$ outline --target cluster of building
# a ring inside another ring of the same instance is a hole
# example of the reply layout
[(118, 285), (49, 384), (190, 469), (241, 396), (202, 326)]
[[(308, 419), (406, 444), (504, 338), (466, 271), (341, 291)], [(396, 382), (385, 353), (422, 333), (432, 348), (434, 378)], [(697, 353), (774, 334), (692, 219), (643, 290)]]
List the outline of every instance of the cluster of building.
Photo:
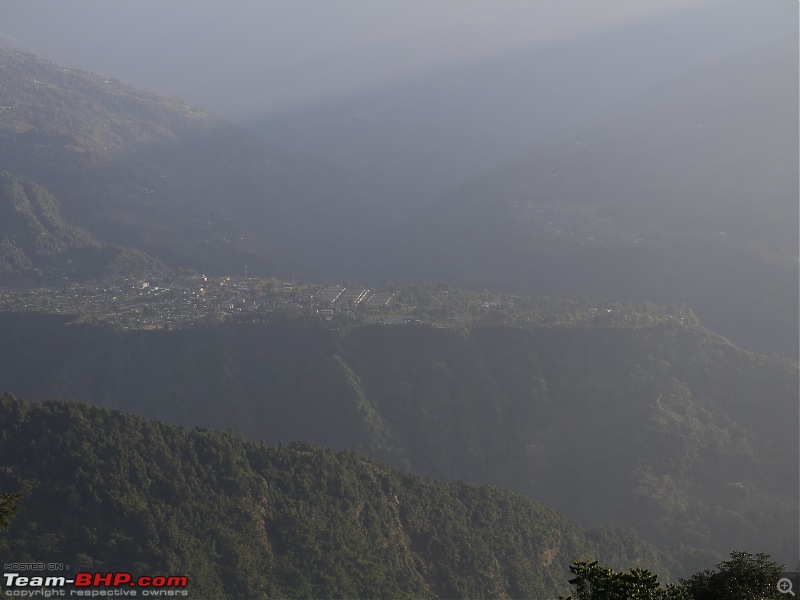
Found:
[(0, 287), (0, 312), (22, 312), (70, 315), (71, 321), (104, 324), (123, 329), (178, 329), (205, 323), (237, 322), (244, 323), (270, 322), (287, 318), (308, 318), (340, 324), (362, 324), (455, 326), (476, 321), (493, 324), (527, 326), (580, 325), (602, 326), (615, 325), (646, 325), (673, 319), (693, 325), (697, 318), (685, 307), (677, 310), (648, 304), (637, 307), (606, 302), (572, 301), (555, 297), (523, 297), (463, 291), (440, 284), (392, 285), (392, 289), (373, 290), (353, 284), (324, 285), (242, 277), (213, 277), (193, 274), (182, 276), (159, 276), (148, 279), (89, 284), (67, 283), (62, 287)]
[(318, 316), (328, 319), (339, 317), (357, 319), (361, 312), (370, 311), (370, 319), (378, 312), (385, 313), (389, 323), (395, 292), (373, 291), (363, 287), (327, 286), (252, 278), (210, 277), (202, 275), (180, 277), (166, 277), (143, 280), (127, 280), (113, 284), (80, 285), (76, 283), (60, 288), (0, 288), (0, 311), (77, 315), (79, 321), (111, 324), (120, 328), (152, 329), (185, 327), (202, 322), (255, 322), (268, 320), (277, 313), (299, 316)]

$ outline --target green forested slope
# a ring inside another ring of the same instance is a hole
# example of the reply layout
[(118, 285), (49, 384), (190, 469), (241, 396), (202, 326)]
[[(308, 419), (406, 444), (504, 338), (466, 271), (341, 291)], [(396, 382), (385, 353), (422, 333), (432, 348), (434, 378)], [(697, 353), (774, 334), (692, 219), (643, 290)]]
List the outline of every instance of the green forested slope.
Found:
[(570, 560), (594, 556), (618, 566), (639, 563), (663, 573), (671, 566), (651, 546), (619, 530), (586, 532), (540, 504), (500, 489), (437, 482), (397, 471), (353, 453), (339, 453), (306, 444), (275, 448), (246, 443), (235, 435), (208, 430), (179, 428), (79, 403), (51, 402), (32, 405), (0, 394), (0, 489), (22, 493), (23, 508), (0, 538), (0, 552), (21, 562), (42, 559), (69, 564), (71, 569), (122, 570), (140, 574), (187, 574), (192, 598), (341, 597), (512, 597), (545, 598), (566, 592)]
[(79, 278), (103, 275), (127, 275), (146, 272), (156, 273), (163, 268), (158, 262), (145, 254), (131, 249), (100, 243), (89, 233), (71, 225), (63, 219), (58, 201), (43, 187), (25, 178), (4, 171), (0, 176), (0, 276), (28, 274), (34, 269), (38, 279), (53, 280), (63, 276)]
[(757, 548), (788, 564), (793, 559), (797, 518), (797, 365), (745, 352), (701, 328), (668, 323), (645, 327), (557, 327), (526, 330), (499, 326), (477, 326), (465, 330), (369, 326), (336, 331), (312, 324), (201, 327), (186, 331), (121, 333), (90, 326), (60, 325), (57, 319), (6, 315), (0, 321), (0, 331), (7, 343), (0, 349), (0, 387), (33, 399), (52, 397), (79, 398), (180, 424), (231, 427), (250, 438), (274, 443), (301, 440), (366, 452), (407, 469), (442, 478), (493, 484), (523, 492), (586, 524), (613, 523), (635, 527), (642, 535), (665, 546), (687, 545), (682, 555), (690, 569), (701, 568), (689, 546), (723, 556), (733, 548)]

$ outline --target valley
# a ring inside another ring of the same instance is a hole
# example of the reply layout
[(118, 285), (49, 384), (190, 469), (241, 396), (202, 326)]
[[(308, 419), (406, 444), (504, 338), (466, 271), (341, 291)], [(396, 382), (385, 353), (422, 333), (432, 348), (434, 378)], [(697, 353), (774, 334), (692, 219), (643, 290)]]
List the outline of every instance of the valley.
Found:
[[(87, 571), (187, 575), (191, 598), (237, 600), (276, 598), (597, 598), (577, 572), (620, 583), (629, 575), (646, 581), (646, 598), (690, 600), (697, 587), (738, 568), (733, 587), (702, 600), (740, 597), (751, 584), (776, 593), (775, 574), (799, 564), (800, 420), (798, 198), (800, 187), (797, 9), (778, 3), (642, 3), (619, 21), (602, 4), (482, 3), (300, 5), (155, 3), (72, 3), (47, 2), (40, 14), (12, 2), (0, 31), (0, 548), (11, 564), (62, 562)], [(185, 99), (126, 84), (125, 72), (135, 81), (175, 83)], [(127, 44), (129, 49), (105, 75), (88, 70)], [(84, 65), (68, 62), (77, 39), (93, 52)], [(221, 116), (203, 108), (213, 98), (232, 111)], [(5, 574), (3, 594), (22, 590)], [(354, 84), (370, 67), (382, 75)], [(480, 51), (496, 35), (504, 44)]]

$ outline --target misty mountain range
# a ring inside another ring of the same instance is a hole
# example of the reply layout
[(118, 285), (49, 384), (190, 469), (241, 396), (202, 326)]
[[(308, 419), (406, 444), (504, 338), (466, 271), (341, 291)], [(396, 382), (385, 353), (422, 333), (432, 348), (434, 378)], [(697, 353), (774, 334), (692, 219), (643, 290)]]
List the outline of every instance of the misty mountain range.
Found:
[[(760, 48), (661, 87), (642, 99), (630, 115), (499, 167), (433, 200), (402, 203), (397, 197), (377, 195), (375, 184), (312, 156), (279, 150), (204, 112), (133, 89), (108, 79), (57, 67), (28, 55), (5, 52), (1, 159), (6, 170), (43, 187), (54, 197), (65, 220), (103, 242), (141, 251), (172, 268), (190, 268), (222, 274), (258, 274), (319, 280), (443, 280), (467, 288), (690, 305), (707, 324), (750, 349), (797, 355), (796, 227), (797, 142), (786, 123), (796, 122), (797, 91), (783, 75), (792, 63), (790, 42)], [(380, 141), (387, 121), (378, 115), (351, 134)], [(417, 171), (401, 168), (393, 173), (408, 173), (410, 188), (388, 180), (381, 184), (413, 198)], [(412, 153), (414, 139), (389, 144)], [(376, 148), (364, 148), (366, 154), (381, 160)], [(336, 143), (348, 147), (348, 129)], [(470, 147), (450, 140), (450, 147)], [(429, 161), (438, 171), (441, 160)]]
[[(45, 551), (96, 569), (174, 569), (194, 573), (203, 597), (277, 595), (519, 596), (565, 593), (569, 560), (599, 555), (615, 566), (643, 562), (673, 577), (704, 568), (732, 550), (766, 551), (787, 563), (796, 559), (798, 444), (798, 132), (797, 38), (786, 32), (765, 44), (723, 45), (692, 63), (711, 12), (692, 24), (684, 15), (440, 70), (406, 81), (233, 124), (201, 108), (23, 52), (0, 49), (0, 294), (22, 294), (14, 312), (0, 313), (0, 389), (36, 404), (0, 394), (4, 430), (0, 490), (20, 489), (29, 503), (0, 544), (26, 561)], [(395, 289), (392, 282), (441, 283), (441, 319), (421, 323), (410, 306), (388, 320), (356, 320), (360, 299), (313, 314), (271, 309), (265, 319), (150, 325), (125, 331), (83, 315), (36, 314), (23, 293), (44, 286), (51, 297), (94, 294), (107, 280), (141, 289), (179, 273), (207, 282), (204, 275), (272, 278), (271, 288), (300, 281)], [(570, 319), (553, 308), (538, 322), (512, 322), (483, 289), (508, 294), (581, 299), (587, 314), (614, 301), (615, 319)], [(486, 308), (485, 320), (461, 318), (455, 297)], [(64, 498), (67, 527), (47, 511), (54, 498)], [(664, 50), (647, 58), (630, 50), (647, 41)], [(675, 31), (693, 26), (692, 43), (676, 44)], [(97, 521), (78, 528), (90, 507)]]
[[(610, 29), (497, 57), (436, 70), (430, 74), (327, 102), (319, 102), (263, 117), (237, 118), (239, 125), (282, 147), (299, 149), (341, 166), (370, 186), (378, 200), (385, 199), (398, 214), (406, 217), (477, 175), (519, 161), (524, 155), (537, 150), (552, 151), (557, 145), (585, 137), (601, 123), (614, 123), (649, 110), (648, 106), (680, 102), (687, 75), (702, 79), (720, 68), (737, 67), (740, 82), (758, 73), (758, 66), (738, 69), (742, 57), (773, 59), (761, 46), (783, 40), (782, 84), (790, 87), (793, 33), (786, 24), (764, 36), (753, 17), (752, 40), (738, 39), (732, 31), (708, 44), (708, 31), (721, 23), (718, 10), (697, 10), (692, 12)], [(791, 89), (788, 97), (773, 94), (773, 100), (791, 111)], [(735, 98), (716, 94), (720, 107)], [(748, 86), (746, 96), (755, 92)]]

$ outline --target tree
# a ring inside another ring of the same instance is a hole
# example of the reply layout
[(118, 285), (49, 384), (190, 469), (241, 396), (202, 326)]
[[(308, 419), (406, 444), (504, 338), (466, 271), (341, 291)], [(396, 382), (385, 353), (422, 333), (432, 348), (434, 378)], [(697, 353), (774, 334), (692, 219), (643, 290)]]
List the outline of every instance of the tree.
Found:
[(662, 589), (657, 576), (644, 569), (638, 568), (632, 568), (629, 573), (617, 572), (612, 569), (599, 566), (597, 561), (591, 562), (577, 561), (570, 565), (570, 570), (576, 577), (568, 582), (575, 587), (575, 594), (565, 600), (690, 600), (690, 596), (681, 588), (673, 584), (669, 584)]
[(19, 509), (20, 495), (15, 493), (2, 493), (0, 496), (0, 529), (5, 529), (9, 526), (10, 520)]
[(694, 600), (753, 600), (787, 598), (777, 590), (777, 584), (785, 567), (771, 560), (769, 555), (761, 553), (757, 554), (737, 551), (731, 553), (731, 559), (718, 564), (715, 570), (706, 569), (681, 582)]
[(575, 587), (575, 594), (565, 600), (752, 600), (785, 599), (776, 586), (785, 567), (771, 560), (768, 554), (758, 554), (736, 551), (731, 553), (731, 558), (717, 565), (715, 570), (707, 569), (687, 579), (681, 579), (681, 586), (669, 584), (662, 589), (655, 574), (640, 568), (632, 568), (629, 573), (617, 572), (610, 568), (601, 567), (597, 562), (574, 562), (569, 569), (576, 577), (568, 582)]

